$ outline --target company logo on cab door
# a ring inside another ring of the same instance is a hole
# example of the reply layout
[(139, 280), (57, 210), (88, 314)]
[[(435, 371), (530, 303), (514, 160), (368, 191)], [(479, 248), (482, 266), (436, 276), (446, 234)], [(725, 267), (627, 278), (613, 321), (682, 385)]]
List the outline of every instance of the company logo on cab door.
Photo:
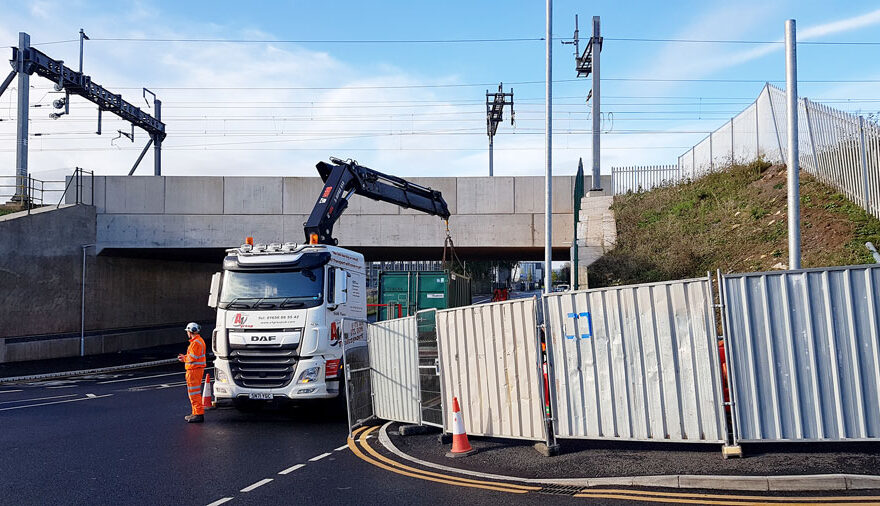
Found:
[(231, 328), (242, 329), (258, 329), (262, 328), (267, 329), (287, 328), (298, 327), (302, 325), (306, 315), (293, 312), (267, 311), (265, 312), (239, 313), (231, 313), (227, 314), (227, 326)]

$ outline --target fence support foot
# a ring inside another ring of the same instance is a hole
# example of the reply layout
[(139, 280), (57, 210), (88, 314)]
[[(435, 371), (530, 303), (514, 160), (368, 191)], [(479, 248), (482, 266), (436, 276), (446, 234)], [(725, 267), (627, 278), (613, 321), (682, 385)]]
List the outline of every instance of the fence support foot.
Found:
[(460, 452), (456, 453), (448, 452), (444, 455), (448, 458), (455, 458), (466, 457), (471, 455), (477, 452), (479, 450), (473, 449), (470, 450), (465, 452)]
[(553, 444), (549, 446), (545, 442), (541, 442), (534, 445), (534, 449), (544, 457), (550, 457), (559, 455), (560, 451), (560, 444)]
[(433, 430), (433, 428), (428, 426), (422, 425), (415, 425), (412, 424), (408, 425), (401, 425), (398, 429), (399, 434), (403, 436), (422, 435), (427, 434)]
[(726, 459), (734, 457), (742, 458), (742, 449), (740, 445), (724, 445), (722, 448), (722, 458)]
[(444, 445), (449, 444), (451, 444), (452, 440), (452, 433), (442, 432), (438, 437), (438, 441), (439, 443)]

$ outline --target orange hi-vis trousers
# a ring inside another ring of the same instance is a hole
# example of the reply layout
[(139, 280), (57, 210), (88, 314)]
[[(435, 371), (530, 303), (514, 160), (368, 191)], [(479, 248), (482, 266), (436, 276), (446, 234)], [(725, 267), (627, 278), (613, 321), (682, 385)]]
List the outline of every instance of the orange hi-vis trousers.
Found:
[(192, 406), (192, 415), (204, 415), (204, 410), (201, 391), (202, 385), (202, 379), (204, 371), (204, 367), (197, 367), (195, 368), (187, 369), (185, 375), (189, 399)]

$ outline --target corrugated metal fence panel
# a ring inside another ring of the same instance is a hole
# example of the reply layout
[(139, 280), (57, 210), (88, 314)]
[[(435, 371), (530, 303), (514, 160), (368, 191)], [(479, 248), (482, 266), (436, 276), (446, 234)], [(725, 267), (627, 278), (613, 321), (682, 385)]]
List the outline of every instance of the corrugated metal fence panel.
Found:
[[(542, 406), (541, 378), (538, 362), (536, 317), (536, 300), (532, 298), (437, 311), (437, 328), (445, 395), (458, 397), (467, 434), (474, 435), (539, 440), (545, 439)], [(444, 427), (450, 431), (448, 415)]]
[(706, 278), (553, 294), (545, 297), (551, 340), (553, 375), (552, 393), (555, 397), (555, 432), (561, 438), (607, 439), (688, 442), (724, 442), (726, 435), (716, 334), (710, 283)]
[(878, 340), (880, 287), (880, 266), (856, 266), (850, 267), (728, 275), (723, 278), (730, 367), (738, 440), (746, 441), (880, 439), (880, 365)]
[(372, 324), (368, 328), (368, 342), (371, 369), (374, 414), (381, 419), (410, 423), (420, 423), (418, 355), (418, 337), (416, 315)]

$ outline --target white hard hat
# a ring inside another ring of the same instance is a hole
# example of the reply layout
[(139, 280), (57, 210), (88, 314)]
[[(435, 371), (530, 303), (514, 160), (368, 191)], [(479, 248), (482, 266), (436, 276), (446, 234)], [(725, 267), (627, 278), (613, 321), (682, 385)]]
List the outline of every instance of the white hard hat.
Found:
[(187, 332), (198, 333), (199, 333), (201, 329), (199, 324), (194, 322), (191, 322), (186, 325), (185, 329)]

